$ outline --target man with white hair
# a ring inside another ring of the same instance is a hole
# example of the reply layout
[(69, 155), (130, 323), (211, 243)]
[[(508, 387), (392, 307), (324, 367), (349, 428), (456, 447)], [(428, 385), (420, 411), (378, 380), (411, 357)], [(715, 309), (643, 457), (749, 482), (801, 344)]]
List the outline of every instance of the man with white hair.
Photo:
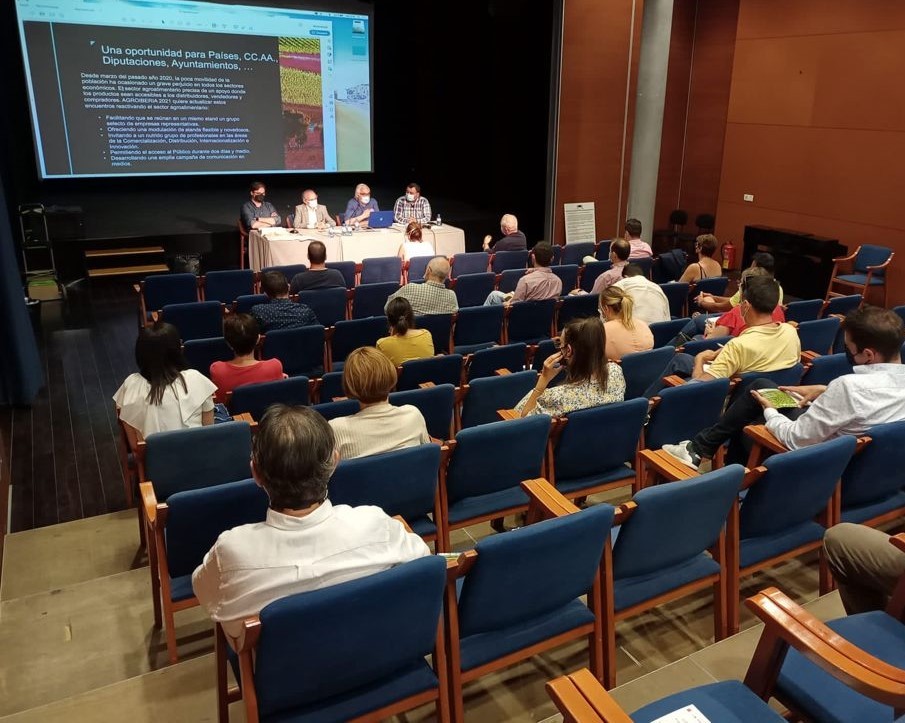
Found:
[(525, 235), (518, 228), (518, 221), (515, 215), (511, 214), (504, 214), (501, 219), (500, 226), (503, 237), (493, 242), (491, 235), (486, 235), (483, 244), (483, 249), (486, 251), (522, 250), (527, 250), (527, 241)]
[(348, 201), (344, 217), (345, 223), (352, 225), (356, 223), (366, 223), (371, 213), (379, 211), (379, 207), (376, 200), (371, 195), (371, 190), (367, 184), (361, 183), (356, 186), (354, 197)]

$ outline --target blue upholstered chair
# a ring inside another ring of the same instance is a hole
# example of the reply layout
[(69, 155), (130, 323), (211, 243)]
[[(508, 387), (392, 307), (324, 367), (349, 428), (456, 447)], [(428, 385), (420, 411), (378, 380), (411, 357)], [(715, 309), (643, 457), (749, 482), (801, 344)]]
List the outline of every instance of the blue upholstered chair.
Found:
[[(532, 360), (532, 369), (539, 373), (542, 371), (543, 365), (546, 359), (557, 351), (554, 339), (548, 339), (542, 341), (537, 344)], [(555, 386), (562, 383), (564, 375), (561, 375), (550, 382), (548, 386)]]
[(838, 317), (833, 316), (823, 319), (803, 322), (798, 325), (798, 333), (802, 352), (809, 351), (822, 355), (830, 354), (840, 326), (840, 321)]
[(372, 284), (390, 282), (395, 283), (398, 285), (401, 279), (402, 261), (397, 255), (390, 257), (384, 257), (366, 258), (362, 260), (359, 284)]
[(876, 526), (899, 518), (905, 511), (905, 494), (902, 473), (905, 463), (905, 420), (871, 427), (865, 434), (870, 440), (852, 459), (842, 476), (841, 483), (841, 521)]
[(595, 295), (586, 294), (584, 295), (567, 295), (562, 298), (557, 315), (556, 327), (558, 332), (560, 332), (571, 319), (593, 317), (598, 316), (599, 296)]
[(654, 261), (653, 257), (643, 257), (639, 258), (630, 259), (630, 263), (634, 264), (640, 267), (642, 271), (642, 275), (646, 278), (651, 279)]
[(319, 324), (297, 328), (272, 330), (265, 335), (262, 346), (262, 359), (277, 358), (282, 362), (284, 373), (290, 376), (305, 376), (314, 377), (322, 375), (325, 369), (325, 328)]
[(827, 299), (854, 291), (866, 297), (870, 289), (876, 287), (883, 289), (883, 307), (887, 307), (887, 298), (888, 286), (886, 278), (886, 270), (895, 255), (891, 248), (882, 246), (866, 244), (859, 246), (853, 254), (835, 259), (833, 272), (828, 286)]
[(680, 318), (667, 321), (650, 323), (649, 327), (654, 337), (654, 348), (658, 348), (669, 345), (670, 343), (691, 319), (688, 318)]
[(448, 465), (441, 467), (441, 502), (443, 506), (443, 549), (449, 549), (449, 531), (487, 520), (522, 511), (527, 508), (528, 498), (520, 486), (520, 482), (541, 476), (551, 422), (551, 417), (544, 415), (535, 415), (520, 419), (504, 421), (463, 429), (449, 445), (451, 449)]
[(453, 256), (451, 264), (451, 278), (457, 278), (463, 275), (467, 275), (478, 274), (488, 272), (490, 260), (490, 254), (483, 252), (458, 253)]
[[(730, 566), (729, 601), (730, 632), (735, 633), (739, 627), (739, 591), (740, 579), (790, 558), (820, 548), (826, 528), (832, 524), (834, 495), (842, 473), (855, 451), (855, 437), (843, 436), (830, 441), (771, 456), (764, 463), (747, 474), (744, 485), (747, 491), (740, 508), (737, 530), (733, 522), (729, 527), (729, 546), (738, 545), (737, 565)], [(828, 593), (831, 587), (828, 569), (821, 559), (820, 594)]]
[(527, 350), (527, 345), (523, 343), (515, 343), (506, 345), (500, 345), (476, 351), (469, 357), (467, 369), (467, 378), (469, 382), (480, 377), (493, 376), (498, 369), (506, 369), (514, 373), (524, 370)]
[(655, 399), (655, 404), (650, 413), (650, 420), (645, 429), (643, 447), (652, 450), (660, 449), (665, 444), (674, 444), (684, 440), (693, 438), (698, 432), (715, 424), (721, 415), (730, 387), (729, 379), (716, 379), (714, 380), (663, 388)]
[(837, 296), (828, 298), (824, 305), (822, 316), (824, 318), (834, 314), (844, 316), (848, 313), (860, 307), (863, 301), (863, 297), (860, 293), (846, 296)]
[(326, 327), (334, 326), (336, 322), (346, 319), (347, 305), (347, 290), (343, 288), (326, 288), (315, 290), (301, 291), (298, 295), (298, 302), (311, 308), (320, 324)]
[(500, 343), (502, 339), (505, 307), (501, 305), (481, 306), (459, 308), (454, 331), (454, 349), (455, 353), (467, 354)]
[(201, 279), (204, 300), (210, 301), (214, 300), (230, 306), (239, 296), (254, 294), (255, 290), (254, 272), (250, 269), (209, 271)]
[(233, 351), (226, 342), (226, 340), (222, 337), (187, 340), (182, 347), (186, 361), (190, 367), (209, 377), (211, 364), (217, 361), (231, 361), (235, 356)]
[(515, 269), (507, 269), (501, 272), (498, 278), (498, 282), (497, 286), (499, 291), (506, 293), (514, 292), (519, 281), (525, 274), (527, 270), (520, 268)]
[(308, 405), (309, 399), (310, 380), (305, 376), (297, 376), (286, 379), (260, 383), (248, 384), (236, 388), (232, 391), (229, 404), (230, 412), (235, 415), (248, 412), (256, 422), (261, 419), (269, 406), (278, 403), (290, 405)]
[(791, 302), (786, 305), (784, 311), (785, 319), (789, 322), (793, 321), (799, 323), (818, 320), (824, 304), (823, 299), (811, 299)]
[(417, 328), (427, 329), (431, 334), (434, 346), (435, 353), (445, 353), (447, 354), (452, 352), (452, 331), (454, 320), (453, 314), (432, 314), (430, 315), (420, 315), (415, 317), (415, 324)]
[(746, 372), (733, 377), (734, 385), (730, 394), (729, 404), (740, 395), (746, 393), (751, 383), (758, 379), (770, 379), (777, 387), (798, 385), (804, 372), (804, 364), (798, 363), (791, 367), (767, 372)]
[(561, 294), (564, 296), (578, 287), (579, 266), (576, 264), (570, 264), (566, 265), (551, 265), (552, 272), (562, 281), (562, 290)]
[(677, 350), (690, 355), (695, 356), (702, 351), (709, 350), (715, 350), (730, 341), (732, 337), (728, 336), (714, 337), (686, 342)]
[[(198, 602), (192, 588), (192, 574), (222, 532), (240, 525), (264, 521), (269, 503), (267, 495), (251, 478), (244, 480), (171, 494), (165, 502), (159, 502), (155, 496), (153, 484), (145, 482), (140, 486), (152, 543), (155, 547), (156, 576), (159, 581), (159, 601), (155, 601), (155, 610), (162, 606), (168, 654), (171, 663), (179, 662), (174, 617), (176, 612), (196, 606)], [(160, 627), (160, 619), (154, 623)]]
[(429, 256), (420, 256), (412, 258), (406, 262), (404, 267), (405, 273), (405, 282), (423, 280), (425, 275), (426, 269), (433, 257)]
[(342, 371), (336, 372), (327, 372), (321, 378), (318, 393), (318, 399), (319, 403), (324, 403), (331, 402), (338, 397), (344, 397), (345, 393), (342, 384)]
[(808, 363), (801, 380), (802, 385), (820, 384), (825, 385), (837, 377), (852, 373), (852, 366), (845, 354), (831, 354), (814, 358)]
[(499, 421), (497, 410), (504, 409), (512, 409), (536, 385), (537, 375), (535, 371), (528, 370), (516, 373), (483, 377), (472, 379), (464, 389), (465, 393), (461, 414), (461, 428), (467, 428)]
[(530, 254), (527, 250), (509, 250), (492, 253), (491, 261), (491, 271), (496, 274), (500, 274), (507, 269), (523, 269), (527, 268)]
[(440, 506), (437, 492), (441, 452), (441, 445), (428, 443), (395, 451), (340, 461), (328, 485), (328, 497), (333, 504), (346, 504), (351, 506), (372, 505), (380, 507), (389, 515), (402, 517), (413, 531), (427, 540), (434, 540), (438, 537)]
[(495, 285), (496, 277), (491, 271), (483, 273), (463, 274), (456, 277), (453, 289), (456, 295), (459, 307), (482, 306)]
[(646, 389), (658, 379), (676, 352), (672, 346), (667, 346), (645, 351), (626, 354), (620, 362), (626, 385), (625, 399), (634, 399), (643, 396)]
[(219, 301), (205, 301), (180, 304), (169, 304), (163, 307), (161, 314), (162, 320), (175, 326), (179, 331), (180, 337), (184, 342), (195, 339), (223, 337), (223, 307)]
[(597, 242), (594, 255), (597, 260), (602, 261), (609, 260), (609, 256), (611, 249), (612, 239), (605, 239)]
[(151, 313), (162, 310), (165, 305), (191, 303), (199, 300), (198, 278), (193, 273), (181, 273), (177, 274), (166, 274), (146, 277), (136, 288), (139, 295), (139, 311), (140, 323), (144, 325), (152, 322)]
[(355, 288), (352, 304), (352, 319), (359, 319), (376, 316), (385, 316), (384, 308), (390, 295), (399, 290), (399, 282), (389, 282), (361, 284)]
[(688, 313), (688, 300), (690, 288), (689, 283), (675, 281), (674, 282), (664, 283), (659, 285), (666, 296), (669, 304), (670, 314), (673, 318), (686, 317)]
[[(227, 690), (227, 644), (221, 627), (217, 626), (216, 655), (220, 723), (228, 721), (228, 703), (243, 697), (246, 721), (320, 721), (381, 720), (433, 701), (437, 703), (437, 720), (449, 720), (446, 663), (442, 640), (441, 610), (447, 572), (444, 558), (429, 555), (359, 579), (285, 597), (267, 605), (255, 619), (245, 621), (244, 644), (239, 648), (238, 665), (243, 690)], [(432, 653), (433, 667), (425, 661)]]
[(895, 313), (905, 322), (905, 305), (901, 305), (899, 306), (893, 307), (892, 311)]
[(389, 396), (389, 404), (400, 406), (407, 404), (417, 407), (424, 418), (428, 432), (434, 439), (443, 440), (452, 438), (454, 431), (452, 427), (453, 421), (456, 392), (455, 386), (451, 384), (438, 384), (433, 386), (409, 390), (392, 392)]
[(728, 285), (729, 279), (726, 277), (709, 277), (711, 278), (700, 279), (695, 282), (689, 293), (691, 297), (696, 297), (702, 293), (707, 293), (716, 296), (724, 296)]
[(572, 412), (556, 422), (552, 462), (552, 468), (548, 468), (548, 479), (566, 497), (571, 499), (625, 486), (634, 483), (635, 472), (632, 466), (643, 426), (647, 415), (648, 401), (644, 397), (624, 402), (605, 405)]
[(608, 260), (604, 261), (597, 261), (586, 264), (582, 266), (579, 285), (581, 289), (590, 293), (598, 277), (603, 273), (612, 268), (612, 263)]
[[(523, 527), (505, 534), (482, 539), (473, 550), (461, 556), (456, 566), (457, 578), (448, 582), (445, 611), (448, 631), (453, 720), (463, 720), (463, 684), (573, 639), (587, 638), (591, 668), (600, 680), (605, 676), (603, 653), (600, 643), (603, 628), (599, 578), (601, 560), (609, 537), (614, 511), (610, 505), (602, 504)], [(578, 599), (586, 593), (588, 604)]]
[(368, 318), (339, 321), (335, 323), (330, 343), (329, 356), (332, 371), (341, 371), (347, 356), (355, 349), (362, 346), (375, 346), (378, 339), (388, 335), (386, 316), (374, 316)]
[(308, 270), (307, 264), (302, 263), (297, 264), (279, 265), (262, 268), (261, 274), (271, 271), (277, 271), (281, 273), (286, 277), (287, 281), (291, 283), (292, 279), (297, 275)]
[(432, 382), (436, 384), (449, 384), (455, 387), (459, 386), (461, 382), (463, 365), (463, 357), (459, 354), (452, 354), (412, 360), (403, 363), (399, 369), (398, 378), (396, 387), (398, 391), (417, 389), (421, 383)]
[(592, 242), (580, 242), (563, 245), (561, 265), (583, 265), (583, 258), (586, 256), (593, 256), (595, 252), (595, 244)]
[(236, 313), (249, 313), (251, 308), (258, 304), (267, 303), (268, 297), (264, 294), (251, 294), (247, 295), (242, 295), (236, 298), (233, 304), (233, 311)]
[(611, 646), (615, 645), (614, 623), (667, 601), (710, 586), (714, 592), (714, 637), (718, 640), (727, 636), (729, 628), (725, 593), (727, 582), (725, 524), (742, 485), (745, 469), (740, 465), (730, 465), (704, 475), (673, 483), (659, 485), (640, 490), (617, 519), (620, 524), (613, 547), (614, 613), (606, 619), (609, 631), (606, 639)]
[(358, 400), (350, 399), (344, 399), (336, 401), (326, 401), (312, 406), (312, 409), (322, 415), (327, 421), (341, 417), (350, 416), (360, 411), (360, 404)]
[(530, 345), (549, 338), (553, 332), (553, 324), (557, 303), (555, 298), (541, 301), (520, 301), (507, 307), (506, 322), (504, 330), (505, 343), (524, 342)]
[(344, 279), (347, 289), (351, 289), (355, 287), (356, 265), (354, 261), (327, 261), (325, 264), (326, 267), (340, 271)]

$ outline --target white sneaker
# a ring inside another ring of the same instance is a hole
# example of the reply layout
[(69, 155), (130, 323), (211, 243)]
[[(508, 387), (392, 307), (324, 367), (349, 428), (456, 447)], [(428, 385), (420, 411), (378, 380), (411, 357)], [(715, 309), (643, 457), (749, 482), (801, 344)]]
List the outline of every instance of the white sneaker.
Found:
[(686, 440), (676, 444), (669, 444), (663, 445), (662, 450), (687, 465), (697, 470), (701, 462), (701, 457), (691, 450), (691, 440)]

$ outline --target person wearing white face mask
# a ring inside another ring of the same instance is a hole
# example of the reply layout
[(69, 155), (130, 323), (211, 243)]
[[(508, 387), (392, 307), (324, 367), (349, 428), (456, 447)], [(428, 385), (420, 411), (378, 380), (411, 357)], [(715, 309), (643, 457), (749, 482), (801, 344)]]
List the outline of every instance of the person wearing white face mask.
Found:
[(365, 183), (361, 183), (356, 186), (354, 197), (348, 201), (344, 216), (345, 223), (351, 225), (358, 223), (366, 225), (368, 219), (372, 212), (380, 211), (376, 200), (372, 198), (370, 188)]
[(411, 222), (426, 223), (430, 222), (432, 215), (431, 207), (427, 198), (421, 195), (421, 186), (414, 182), (407, 185), (405, 194), (397, 199), (394, 206), (394, 222), (407, 224)]
[(296, 229), (313, 229), (322, 230), (330, 226), (336, 226), (335, 221), (331, 218), (326, 206), (318, 203), (317, 193), (311, 189), (306, 189), (302, 194), (302, 204), (296, 206), (292, 225)]

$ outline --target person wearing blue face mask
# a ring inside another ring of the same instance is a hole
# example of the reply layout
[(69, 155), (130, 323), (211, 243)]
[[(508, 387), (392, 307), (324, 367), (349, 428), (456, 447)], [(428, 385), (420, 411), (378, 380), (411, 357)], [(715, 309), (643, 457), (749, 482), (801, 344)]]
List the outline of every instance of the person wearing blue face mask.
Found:
[(345, 223), (349, 225), (360, 224), (366, 224), (372, 212), (380, 211), (376, 200), (371, 195), (371, 191), (367, 184), (361, 183), (356, 186), (354, 197), (348, 201), (344, 217)]
[(779, 388), (798, 397), (798, 407), (779, 410), (757, 390), (776, 387), (775, 383), (767, 379), (758, 379), (749, 386), (751, 392), (736, 399), (724, 413), (717, 424), (701, 432), (692, 440), (675, 445), (664, 445), (664, 450), (689, 465), (698, 467), (701, 460), (712, 457), (721, 444), (731, 441), (727, 462), (747, 459), (747, 440), (742, 432), (747, 424), (765, 423), (770, 432), (788, 449), (798, 449), (845, 435), (861, 435), (875, 425), (905, 420), (905, 367), (901, 362), (901, 347), (905, 338), (905, 325), (894, 312), (879, 307), (865, 306), (848, 314), (842, 323), (846, 355), (853, 367), (853, 373), (840, 376), (826, 385), (784, 386)]
[(406, 193), (397, 199), (394, 206), (394, 222), (406, 224), (414, 221), (423, 224), (431, 221), (432, 213), (431, 207), (427, 198), (421, 195), (421, 188), (419, 184), (413, 182), (406, 185)]

